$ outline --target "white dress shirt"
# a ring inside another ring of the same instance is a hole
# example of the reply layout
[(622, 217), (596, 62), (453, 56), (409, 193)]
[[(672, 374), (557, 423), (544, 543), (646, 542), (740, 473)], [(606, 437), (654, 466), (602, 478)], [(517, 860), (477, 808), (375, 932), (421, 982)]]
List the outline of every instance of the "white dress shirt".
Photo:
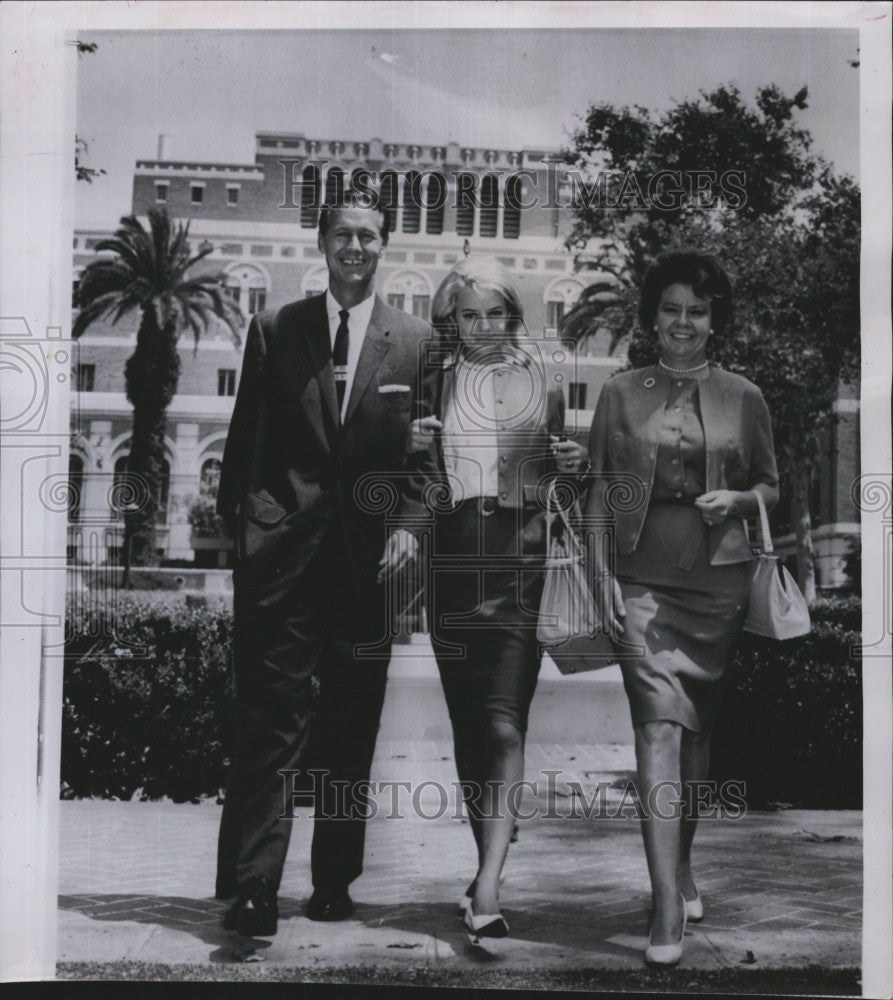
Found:
[(461, 358), (456, 364), (454, 390), (444, 413), (441, 440), (445, 469), (450, 486), (454, 505), (464, 499), (483, 496), (497, 496), (499, 492), (499, 450), (495, 379), (498, 365), (471, 365)]
[[(372, 293), (366, 299), (349, 309), (347, 322), (349, 334), (346, 379), (345, 389), (341, 411), (341, 418), (344, 419), (350, 396), (359, 356), (370, 320), (376, 296)], [(334, 350), (336, 336), (341, 320), (339, 314), (344, 308), (333, 296), (330, 289), (326, 290), (326, 305), (329, 327), (331, 349)]]

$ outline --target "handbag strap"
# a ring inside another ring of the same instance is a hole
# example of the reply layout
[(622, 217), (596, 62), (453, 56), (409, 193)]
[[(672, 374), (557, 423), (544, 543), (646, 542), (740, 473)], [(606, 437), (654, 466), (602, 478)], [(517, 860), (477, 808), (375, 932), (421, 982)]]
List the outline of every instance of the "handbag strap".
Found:
[(556, 518), (561, 518), (568, 542), (573, 538), (573, 531), (568, 514), (563, 507), (556, 502), (555, 493), (555, 485), (556, 481), (554, 477), (550, 482), (547, 498), (546, 515), (546, 542), (547, 552), (551, 548), (553, 525)]
[(774, 546), (772, 541), (768, 517), (764, 500), (759, 490), (754, 490), (757, 500), (761, 524), (762, 542), (763, 551), (771, 555), (774, 551)]

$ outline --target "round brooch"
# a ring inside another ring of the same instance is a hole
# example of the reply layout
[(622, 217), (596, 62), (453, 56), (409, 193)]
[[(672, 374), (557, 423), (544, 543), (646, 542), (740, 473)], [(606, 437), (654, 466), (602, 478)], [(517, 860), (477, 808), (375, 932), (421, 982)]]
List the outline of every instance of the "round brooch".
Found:
[(649, 388), (653, 387), (656, 383), (656, 380), (652, 377), (648, 377), (643, 383), (644, 387)]

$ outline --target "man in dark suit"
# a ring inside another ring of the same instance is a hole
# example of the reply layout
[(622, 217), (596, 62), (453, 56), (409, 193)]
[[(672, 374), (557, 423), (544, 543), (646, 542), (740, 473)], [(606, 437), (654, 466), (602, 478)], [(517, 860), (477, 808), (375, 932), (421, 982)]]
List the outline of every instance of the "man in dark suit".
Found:
[(347, 192), (337, 205), (322, 207), (317, 243), (330, 271), (328, 292), (255, 316), (249, 329), (239, 389), (225, 449), (218, 498), (218, 512), (233, 524), (236, 541), (233, 644), (236, 682), (236, 739), (218, 847), (217, 897), (238, 896), (223, 925), (246, 935), (275, 933), (278, 919), (277, 895), (290, 836), (291, 818), (280, 818), (289, 787), (279, 772), (297, 770), (311, 729), (312, 679), (317, 678), (320, 692), (313, 706), (313, 764), (327, 771), (317, 795), (311, 863), (314, 890), (306, 911), (311, 920), (342, 920), (354, 910), (347, 886), (361, 873), (365, 827), (362, 783), (368, 780), (384, 696), (391, 638), (383, 577), (403, 569), (415, 554), (415, 538), (403, 528), (392, 530), (395, 519), (419, 513), (393, 483), (402, 467), (422, 341), (432, 334), (428, 325), (386, 305), (374, 292), (375, 272), (388, 240), (388, 218), (370, 192)]

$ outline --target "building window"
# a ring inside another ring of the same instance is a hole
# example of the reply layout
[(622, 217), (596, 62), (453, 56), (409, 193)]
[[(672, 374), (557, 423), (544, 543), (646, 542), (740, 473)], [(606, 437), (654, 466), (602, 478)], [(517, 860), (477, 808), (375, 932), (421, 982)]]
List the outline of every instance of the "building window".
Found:
[(412, 297), (412, 312), (413, 316), (426, 320), (430, 319), (430, 306), (431, 300), (429, 295), (425, 294), (414, 294)]
[(226, 275), (226, 285), (227, 293), (243, 313), (250, 316), (262, 310), (266, 307), (268, 289), (266, 276), (257, 266), (249, 264), (237, 264), (228, 269)]
[(389, 232), (395, 232), (397, 221), (397, 208), (399, 200), (399, 184), (397, 174), (393, 171), (384, 171), (381, 176), (379, 197), (381, 206), (388, 218), (388, 226)]
[(302, 228), (316, 228), (318, 221), (318, 216), (320, 196), (320, 168), (315, 165), (309, 165), (302, 171), (301, 204), (300, 223)]
[(566, 278), (564, 279), (557, 279), (548, 286), (544, 295), (547, 314), (546, 322), (547, 326), (560, 332), (564, 316), (574, 307), (582, 291), (582, 283), (576, 279)]
[(159, 204), (166, 204), (168, 199), (169, 184), (166, 182), (155, 182), (155, 201)]
[(84, 478), (84, 461), (78, 454), (71, 453), (69, 459), (69, 469), (68, 474), (70, 497), (68, 516), (68, 521), (78, 521), (80, 517), (82, 494)]
[(486, 174), (482, 180), (481, 191), (480, 237), (497, 237), (498, 201), (498, 177), (493, 174)]
[(78, 364), (75, 368), (75, 389), (79, 392), (93, 392), (95, 380), (95, 365), (91, 364)]
[[(166, 460), (162, 460), (159, 477), (155, 487), (155, 497), (157, 505), (156, 524), (162, 526), (166, 524), (169, 500), (170, 466)], [(128, 475), (129, 455), (124, 455), (115, 460), (113, 479), (113, 495), (119, 496), (134, 493), (139, 495), (140, 491), (138, 486), (132, 490), (124, 490), (123, 485), (127, 483)]]
[(214, 457), (204, 461), (201, 468), (200, 479), (200, 488), (202, 493), (215, 496), (216, 498), (221, 472), (221, 462), (219, 458)]
[(564, 301), (551, 301), (547, 303), (547, 326), (553, 328), (560, 329), (564, 313)]
[(405, 175), (404, 188), (403, 211), (402, 232), (410, 234), (419, 233), (421, 217), (421, 176), (415, 172), (410, 172)]
[(236, 373), (235, 369), (218, 369), (218, 383), (217, 396), (235, 396)]
[(396, 274), (389, 278), (385, 290), (386, 297), (388, 304), (397, 309), (408, 312), (415, 316), (426, 320), (430, 318), (431, 298), (431, 290), (428, 282), (421, 272), (405, 271)]
[(476, 177), (473, 173), (457, 174), (457, 235), (470, 236), (474, 234), (475, 220), (475, 208), (476, 194), (475, 189)]
[(343, 170), (338, 167), (332, 167), (328, 172), (326, 182), (326, 204), (333, 204), (339, 202), (343, 199), (344, 185), (345, 174)]
[(582, 410), (586, 409), (587, 391), (587, 384), (584, 382), (569, 382), (568, 387), (568, 409)]
[(191, 203), (194, 205), (199, 205), (203, 203), (204, 185), (194, 184), (191, 187)]
[(426, 221), (425, 230), (427, 234), (439, 235), (443, 232), (444, 208), (447, 198), (447, 188), (445, 178), (440, 174), (429, 174), (425, 199), (426, 213)]
[(227, 185), (227, 204), (232, 207), (237, 206), (239, 202), (239, 192), (240, 190), (238, 185)]
[(73, 307), (77, 307), (77, 301), (78, 291), (82, 274), (82, 269), (79, 268), (75, 270), (72, 281), (72, 303)]
[(516, 175), (508, 178), (505, 189), (503, 220), (503, 238), (508, 239), (518, 239), (520, 235), (522, 184), (522, 178)]

